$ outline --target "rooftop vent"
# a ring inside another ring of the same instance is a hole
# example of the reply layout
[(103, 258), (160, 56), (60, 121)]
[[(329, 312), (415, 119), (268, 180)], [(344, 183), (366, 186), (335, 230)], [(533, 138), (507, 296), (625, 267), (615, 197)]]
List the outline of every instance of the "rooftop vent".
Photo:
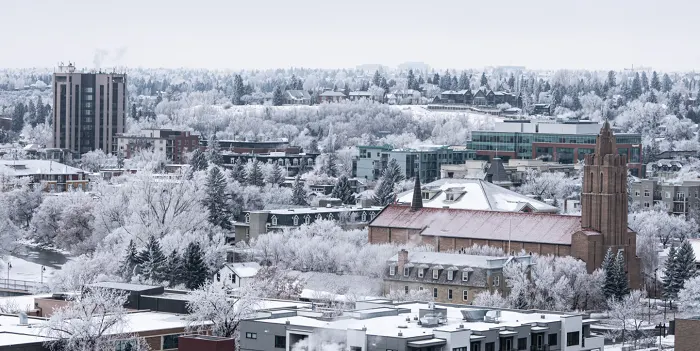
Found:
[(485, 316), (484, 321), (490, 323), (498, 323), (500, 319), (501, 315), (501, 311), (499, 310), (493, 310), (486, 312)]
[(464, 320), (470, 322), (479, 322), (483, 321), (485, 316), (487, 312), (487, 310), (483, 309), (466, 309), (464, 310), (459, 310), (462, 314)]

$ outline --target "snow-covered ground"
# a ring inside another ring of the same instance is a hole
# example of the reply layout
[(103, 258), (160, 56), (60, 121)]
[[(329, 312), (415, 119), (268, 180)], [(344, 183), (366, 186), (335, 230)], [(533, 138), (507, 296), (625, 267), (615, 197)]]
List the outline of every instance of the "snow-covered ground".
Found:
[(9, 279), (32, 281), (40, 282), (42, 274), (42, 267), (46, 267), (43, 276), (44, 282), (60, 268), (56, 268), (49, 266), (43, 266), (40, 264), (28, 261), (21, 258), (11, 256), (4, 259), (0, 264), (2, 271), (0, 275), (0, 279), (7, 279), (7, 260), (11, 265), (9, 276)]

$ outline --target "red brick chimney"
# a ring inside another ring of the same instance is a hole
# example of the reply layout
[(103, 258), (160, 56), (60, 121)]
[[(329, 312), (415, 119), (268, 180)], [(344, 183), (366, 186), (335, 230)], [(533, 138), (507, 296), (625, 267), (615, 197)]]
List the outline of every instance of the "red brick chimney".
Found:
[(404, 249), (403, 249), (398, 252), (398, 260), (397, 265), (400, 273), (401, 271), (402, 273), (405, 264), (408, 263), (408, 251)]

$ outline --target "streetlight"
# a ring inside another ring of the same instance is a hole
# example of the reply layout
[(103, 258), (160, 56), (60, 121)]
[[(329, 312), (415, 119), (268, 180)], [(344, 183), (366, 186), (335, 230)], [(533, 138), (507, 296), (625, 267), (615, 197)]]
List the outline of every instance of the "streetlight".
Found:
[(41, 283), (43, 286), (43, 275), (46, 270), (45, 266), (42, 265), (41, 268)]
[(7, 283), (9, 287), (10, 272), (10, 268), (11, 270), (12, 266), (10, 262), (8, 262), (7, 267)]

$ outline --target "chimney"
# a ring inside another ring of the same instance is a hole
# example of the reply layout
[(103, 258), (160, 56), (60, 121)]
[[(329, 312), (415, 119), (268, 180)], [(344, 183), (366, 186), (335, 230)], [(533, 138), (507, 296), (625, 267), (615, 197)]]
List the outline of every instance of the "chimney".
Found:
[(402, 272), (405, 264), (408, 263), (408, 251), (404, 249), (403, 249), (398, 252), (398, 260), (397, 264), (399, 272)]
[(417, 211), (423, 207), (422, 200), (422, 194), (420, 180), (419, 173), (416, 173), (414, 188), (413, 194), (413, 198), (411, 204), (411, 211)]

